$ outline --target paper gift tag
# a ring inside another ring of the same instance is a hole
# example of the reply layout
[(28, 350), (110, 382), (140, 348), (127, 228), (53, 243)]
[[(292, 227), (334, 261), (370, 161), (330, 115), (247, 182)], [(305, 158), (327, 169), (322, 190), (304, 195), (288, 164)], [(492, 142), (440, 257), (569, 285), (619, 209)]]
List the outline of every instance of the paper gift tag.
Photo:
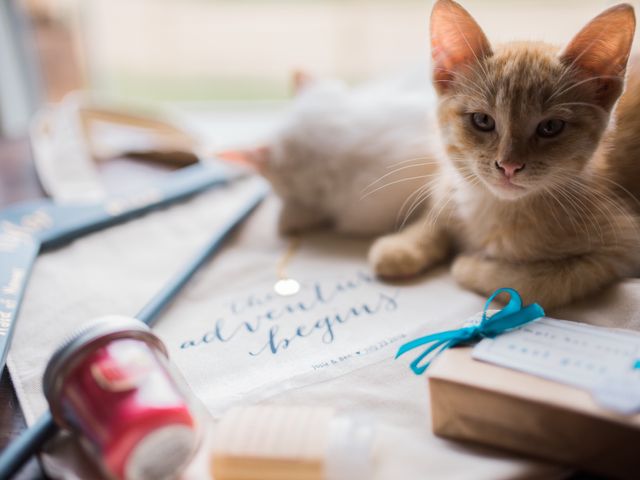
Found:
[(521, 371), (590, 391), (602, 406), (624, 413), (631, 413), (640, 409), (640, 370), (633, 368), (640, 357), (640, 335), (636, 332), (610, 329), (546, 317), (519, 329), (491, 339), (484, 339), (473, 349), (473, 358)]

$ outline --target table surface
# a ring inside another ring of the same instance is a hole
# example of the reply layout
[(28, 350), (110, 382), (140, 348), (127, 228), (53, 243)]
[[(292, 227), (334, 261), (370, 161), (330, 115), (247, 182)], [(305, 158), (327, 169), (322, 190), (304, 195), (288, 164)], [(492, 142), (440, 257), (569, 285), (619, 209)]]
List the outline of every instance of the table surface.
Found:
[[(28, 141), (24, 139), (16, 139), (10, 140), (0, 139), (0, 208), (19, 201), (44, 197), (45, 195), (38, 181), (32, 159)], [(4, 449), (6, 445), (26, 428), (24, 417), (22, 413), (6, 368), (5, 367), (0, 379), (0, 441), (0, 450)], [(15, 478), (21, 480), (45, 478), (35, 457), (27, 464)]]

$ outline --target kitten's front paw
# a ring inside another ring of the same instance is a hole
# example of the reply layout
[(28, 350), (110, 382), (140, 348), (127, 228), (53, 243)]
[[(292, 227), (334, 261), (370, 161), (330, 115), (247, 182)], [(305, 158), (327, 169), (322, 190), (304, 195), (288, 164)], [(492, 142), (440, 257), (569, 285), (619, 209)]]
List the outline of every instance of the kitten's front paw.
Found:
[(369, 252), (368, 258), (376, 275), (386, 278), (404, 278), (414, 276), (420, 273), (425, 267), (425, 255), (418, 247), (395, 235), (380, 238), (374, 242)]
[[(483, 281), (483, 262), (479, 259), (473, 256), (467, 255), (461, 255), (456, 257), (452, 265), (451, 270), (452, 275), (458, 284), (467, 289), (475, 291), (479, 293), (485, 293), (486, 288), (482, 289)], [(484, 278), (484, 283), (487, 284), (491, 283), (491, 278)]]

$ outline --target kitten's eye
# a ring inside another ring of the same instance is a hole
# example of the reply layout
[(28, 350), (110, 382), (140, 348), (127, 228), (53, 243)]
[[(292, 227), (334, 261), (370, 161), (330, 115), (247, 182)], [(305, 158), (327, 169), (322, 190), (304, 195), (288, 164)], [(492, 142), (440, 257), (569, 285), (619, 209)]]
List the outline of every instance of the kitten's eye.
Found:
[(537, 129), (537, 134), (542, 137), (547, 138), (555, 137), (563, 131), (565, 124), (564, 120), (554, 119), (550, 119), (542, 122), (538, 124)]
[(493, 118), (489, 115), (481, 112), (471, 113), (471, 122), (474, 127), (479, 130), (485, 132), (489, 132), (495, 130), (495, 122)]

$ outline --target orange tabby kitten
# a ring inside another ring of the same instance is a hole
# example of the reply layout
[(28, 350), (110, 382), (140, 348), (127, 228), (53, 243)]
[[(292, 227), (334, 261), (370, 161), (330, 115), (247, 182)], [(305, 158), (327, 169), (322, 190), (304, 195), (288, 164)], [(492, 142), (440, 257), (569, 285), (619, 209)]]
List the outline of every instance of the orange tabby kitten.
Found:
[(437, 160), (438, 177), (429, 187), (429, 208), (424, 218), (400, 232), (380, 238), (373, 245), (368, 256), (377, 274), (383, 277), (402, 277), (416, 274), (458, 252), (451, 270), (459, 285), (486, 295), (501, 287), (515, 287), (528, 302), (535, 301), (549, 309), (593, 293), (622, 277), (639, 272), (640, 248), (638, 229), (640, 186), (640, 82), (633, 76), (620, 103), (627, 63), (635, 29), (634, 8), (625, 4), (610, 8), (588, 23), (562, 51), (545, 43), (521, 42), (492, 47), (474, 19), (458, 4), (450, 0), (438, 0), (431, 15), (431, 37), (434, 85), (439, 96), (438, 119), (443, 149)]

